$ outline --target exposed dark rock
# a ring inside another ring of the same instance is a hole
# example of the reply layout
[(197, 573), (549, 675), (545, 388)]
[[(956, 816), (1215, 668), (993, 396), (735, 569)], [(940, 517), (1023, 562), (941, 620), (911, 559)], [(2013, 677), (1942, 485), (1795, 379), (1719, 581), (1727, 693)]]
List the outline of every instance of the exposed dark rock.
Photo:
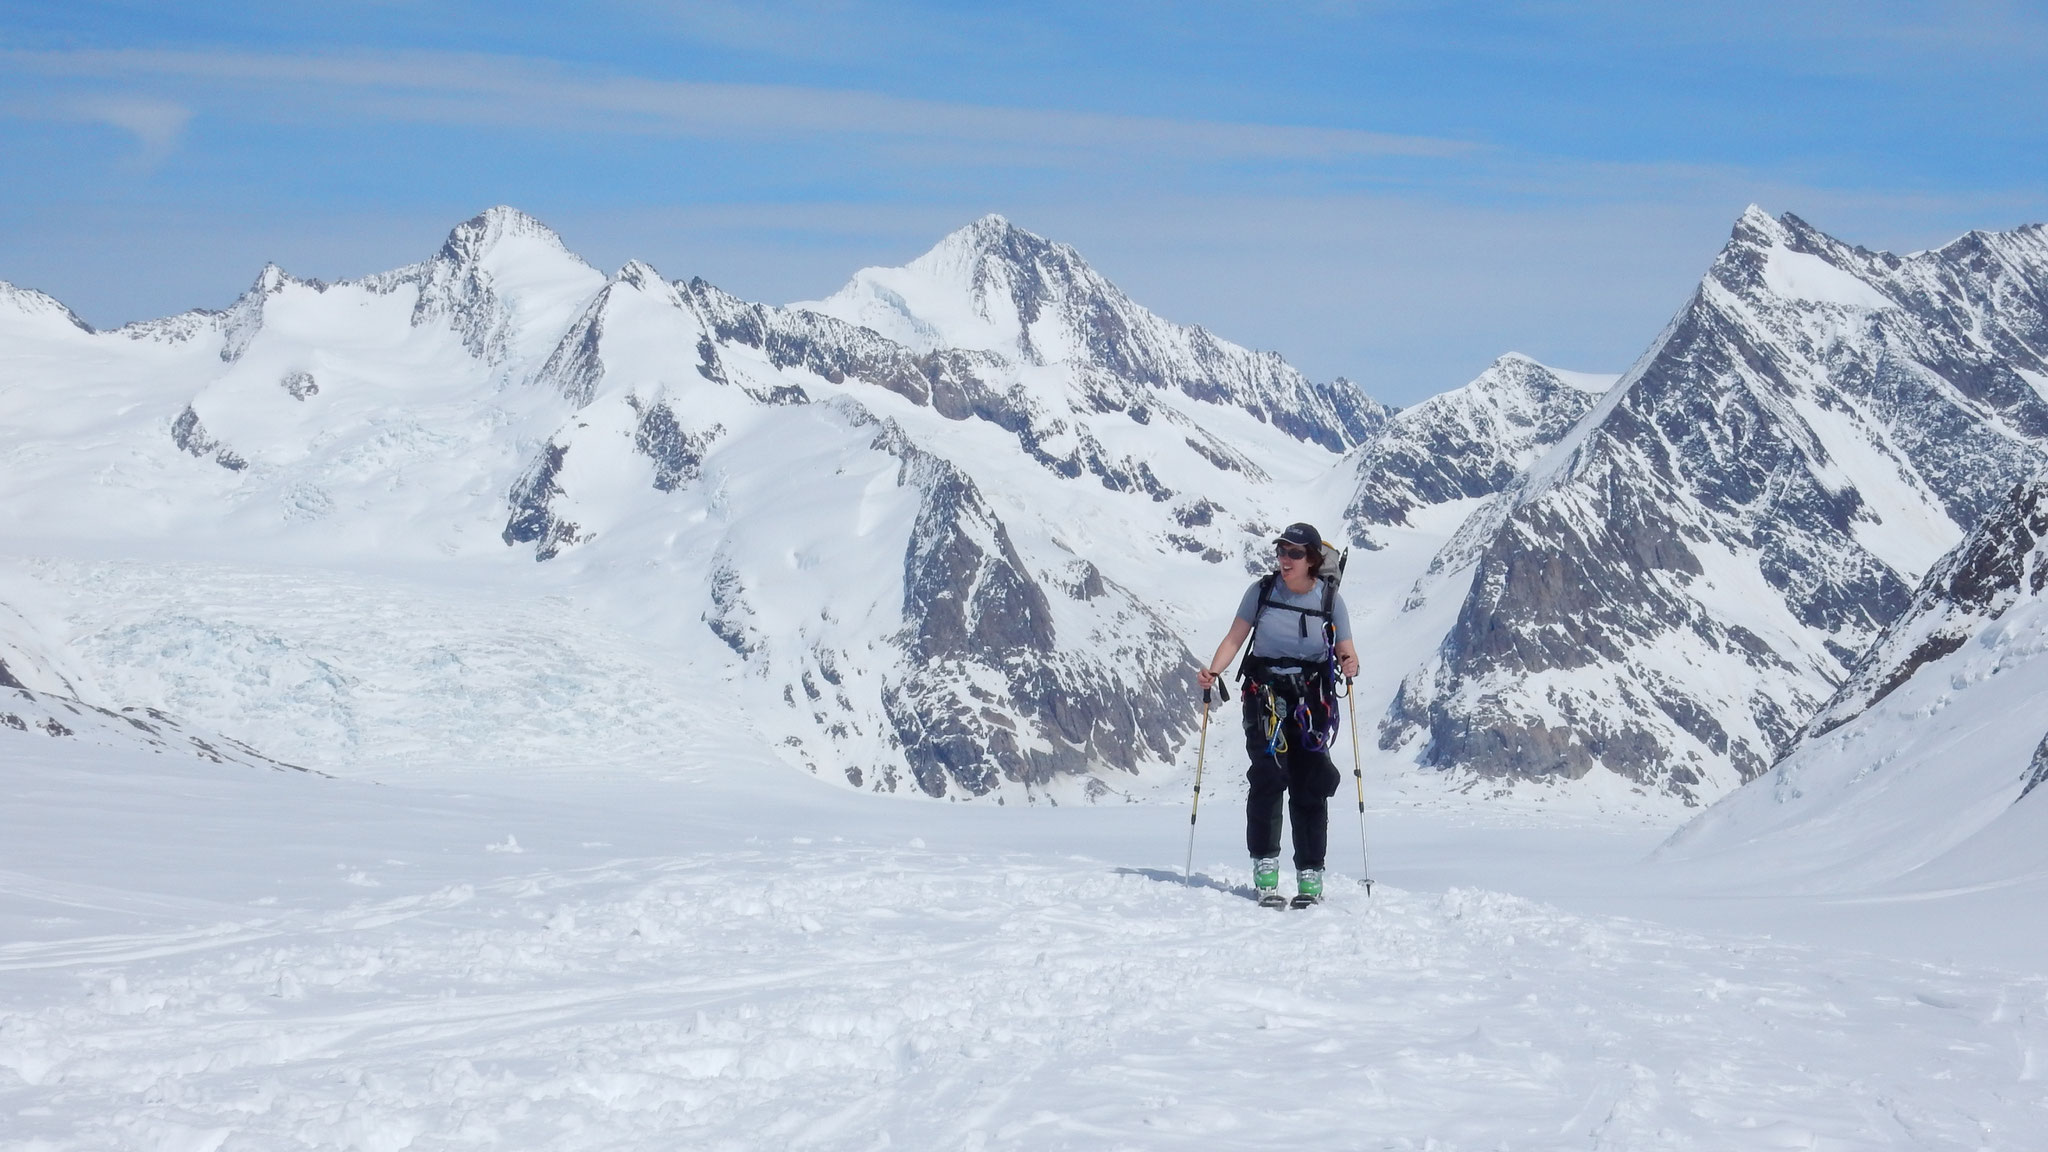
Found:
[(590, 403), (604, 375), (605, 369), (601, 351), (606, 306), (614, 286), (607, 286), (557, 343), (537, 375), (537, 379), (556, 390), (573, 405), (579, 408)]
[(320, 389), (312, 374), (304, 371), (292, 371), (280, 379), (280, 386), (296, 400), (303, 401), (319, 393)]
[(558, 517), (551, 507), (553, 499), (564, 493), (557, 483), (568, 447), (550, 442), (511, 490), (509, 496), (511, 514), (501, 539), (509, 546), (520, 543), (536, 543), (536, 561), (552, 559), (561, 549), (582, 539), (578, 525)]
[(699, 477), (705, 454), (722, 429), (716, 425), (701, 436), (684, 431), (676, 420), (673, 410), (664, 400), (646, 404), (636, 398), (628, 398), (638, 415), (633, 441), (636, 450), (650, 458), (655, 464), (654, 488), (669, 493)]
[(23, 684), (19, 679), (15, 677), (9, 669), (4, 659), (0, 659), (0, 687), (20, 689), (26, 689), (27, 685)]
[(1176, 510), (1175, 517), (1180, 525), (1187, 528), (1207, 527), (1212, 524), (1216, 513), (1223, 511), (1221, 507), (1204, 498), (1197, 500)]
[(186, 731), (179, 722), (154, 709), (145, 710), (156, 723), (143, 723), (128, 715), (67, 696), (18, 688), (12, 690), (11, 708), (23, 710), (0, 713), (0, 726), (18, 733), (40, 732), (52, 738), (64, 738), (117, 747), (144, 747), (155, 751), (191, 754), (218, 764), (235, 764), (320, 775), (306, 768), (274, 759), (237, 740), (217, 735), (207, 739)]
[(217, 447), (217, 443), (207, 435), (195, 410), (189, 404), (172, 423), (171, 434), (173, 444), (195, 457), (203, 457)]
[(247, 467), (246, 461), (239, 455), (209, 436), (194, 409), (189, 404), (173, 422), (171, 432), (173, 443), (180, 449), (197, 458), (203, 458), (211, 454), (215, 463), (231, 471), (241, 471)]
[[(1136, 599), (1084, 562), (1073, 592), (1080, 598), (1114, 597), (1135, 642), (1120, 645), (1112, 668), (1062, 652), (1051, 603), (1014, 548), (1006, 529), (965, 472), (913, 446), (891, 427), (876, 442), (903, 459), (901, 480), (923, 494), (905, 561), (902, 646), (911, 670), (901, 681), (885, 685), (881, 700), (918, 788), (936, 797), (954, 786), (979, 796), (1006, 780), (1032, 785), (1102, 767), (1134, 769), (1142, 759), (1168, 756), (1188, 732), (1194, 658)], [(993, 671), (1008, 688), (1003, 699), (979, 699), (978, 677)]]
[(754, 624), (754, 613), (746, 598), (746, 591), (736, 570), (727, 562), (719, 565), (713, 572), (710, 590), (712, 605), (703, 618), (711, 631), (743, 658), (751, 656), (760, 650), (762, 641)]
[(2048, 736), (2044, 736), (2031, 758), (2028, 774), (2023, 784), (2019, 799), (2022, 799), (2042, 783), (2048, 780)]

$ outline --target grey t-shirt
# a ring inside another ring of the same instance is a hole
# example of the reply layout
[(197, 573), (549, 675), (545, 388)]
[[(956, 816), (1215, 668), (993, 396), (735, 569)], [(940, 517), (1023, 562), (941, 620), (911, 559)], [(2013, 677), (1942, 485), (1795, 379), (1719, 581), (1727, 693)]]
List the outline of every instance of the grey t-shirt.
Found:
[[(1241, 599), (1235, 618), (1255, 624), (1251, 647), (1252, 654), (1263, 658), (1296, 659), (1319, 662), (1327, 657), (1320, 616), (1308, 616), (1279, 607), (1260, 608), (1260, 582), (1254, 581)], [(1295, 595), (1288, 590), (1284, 581), (1276, 578), (1269, 599), (1321, 611), (1324, 586), (1319, 579), (1306, 594)], [(1340, 591), (1333, 597), (1331, 611), (1339, 643), (1353, 638), (1345, 602)], [(1302, 636), (1302, 624), (1306, 619), (1308, 635)]]

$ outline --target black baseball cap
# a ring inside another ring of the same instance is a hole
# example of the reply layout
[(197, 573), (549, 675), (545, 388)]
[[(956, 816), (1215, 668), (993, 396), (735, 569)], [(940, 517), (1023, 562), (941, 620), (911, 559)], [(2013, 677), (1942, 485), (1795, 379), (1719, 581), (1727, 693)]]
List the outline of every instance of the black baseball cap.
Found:
[(1283, 541), (1297, 544), (1310, 549), (1319, 549), (1322, 543), (1322, 536), (1311, 524), (1298, 522), (1287, 527), (1276, 539), (1276, 543)]

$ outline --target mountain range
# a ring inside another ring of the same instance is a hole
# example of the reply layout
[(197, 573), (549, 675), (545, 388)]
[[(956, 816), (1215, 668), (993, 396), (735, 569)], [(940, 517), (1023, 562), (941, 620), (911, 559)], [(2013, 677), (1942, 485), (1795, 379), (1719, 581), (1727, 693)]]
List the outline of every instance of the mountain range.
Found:
[[(1491, 790), (1555, 789), (1682, 807), (1721, 797), (1815, 738), (1930, 574), (2048, 461), (2048, 241), (2040, 228), (1973, 235), (1909, 257), (1868, 251), (1751, 208), (1690, 298), (1623, 375), (1565, 372), (1510, 353), (1467, 385), (1397, 412), (1341, 380), (1312, 382), (1282, 360), (1147, 312), (1066, 247), (991, 215), (902, 267), (864, 269), (825, 300), (771, 307), (633, 262), (605, 276), (532, 217), (500, 207), (457, 226), (430, 260), (359, 280), (323, 284), (268, 267), (232, 306), (95, 332), (47, 295), (0, 285), (0, 522), (26, 555), (84, 550), (326, 566), (398, 565), (440, 580), (510, 582), (562, 594), (564, 618), (595, 610), (702, 683), (797, 767), (863, 789), (943, 797), (1100, 798), (1178, 766), (1197, 724), (1192, 679), (1281, 524), (1306, 518), (1354, 549), (1344, 584), (1367, 663), (1357, 693), (1380, 760)], [(0, 622), (17, 689), (117, 710), (172, 702), (79, 625), (42, 620), (21, 604)], [(292, 762), (336, 768), (376, 747), (241, 730), (225, 705), (193, 718)]]

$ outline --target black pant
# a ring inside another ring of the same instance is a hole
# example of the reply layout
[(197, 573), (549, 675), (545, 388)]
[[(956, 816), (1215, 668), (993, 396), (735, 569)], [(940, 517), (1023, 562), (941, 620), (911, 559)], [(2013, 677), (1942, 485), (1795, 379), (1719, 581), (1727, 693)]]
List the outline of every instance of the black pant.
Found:
[(1245, 732), (1251, 764), (1248, 774), (1247, 845), (1250, 856), (1257, 858), (1278, 856), (1281, 847), (1283, 794), (1293, 831), (1295, 869), (1324, 868), (1327, 844), (1328, 801), (1341, 784), (1341, 774), (1326, 751), (1309, 749), (1286, 697), (1279, 697), (1283, 713), (1282, 734), (1288, 747), (1276, 757), (1268, 751), (1267, 709), (1261, 693), (1248, 691), (1243, 694)]

